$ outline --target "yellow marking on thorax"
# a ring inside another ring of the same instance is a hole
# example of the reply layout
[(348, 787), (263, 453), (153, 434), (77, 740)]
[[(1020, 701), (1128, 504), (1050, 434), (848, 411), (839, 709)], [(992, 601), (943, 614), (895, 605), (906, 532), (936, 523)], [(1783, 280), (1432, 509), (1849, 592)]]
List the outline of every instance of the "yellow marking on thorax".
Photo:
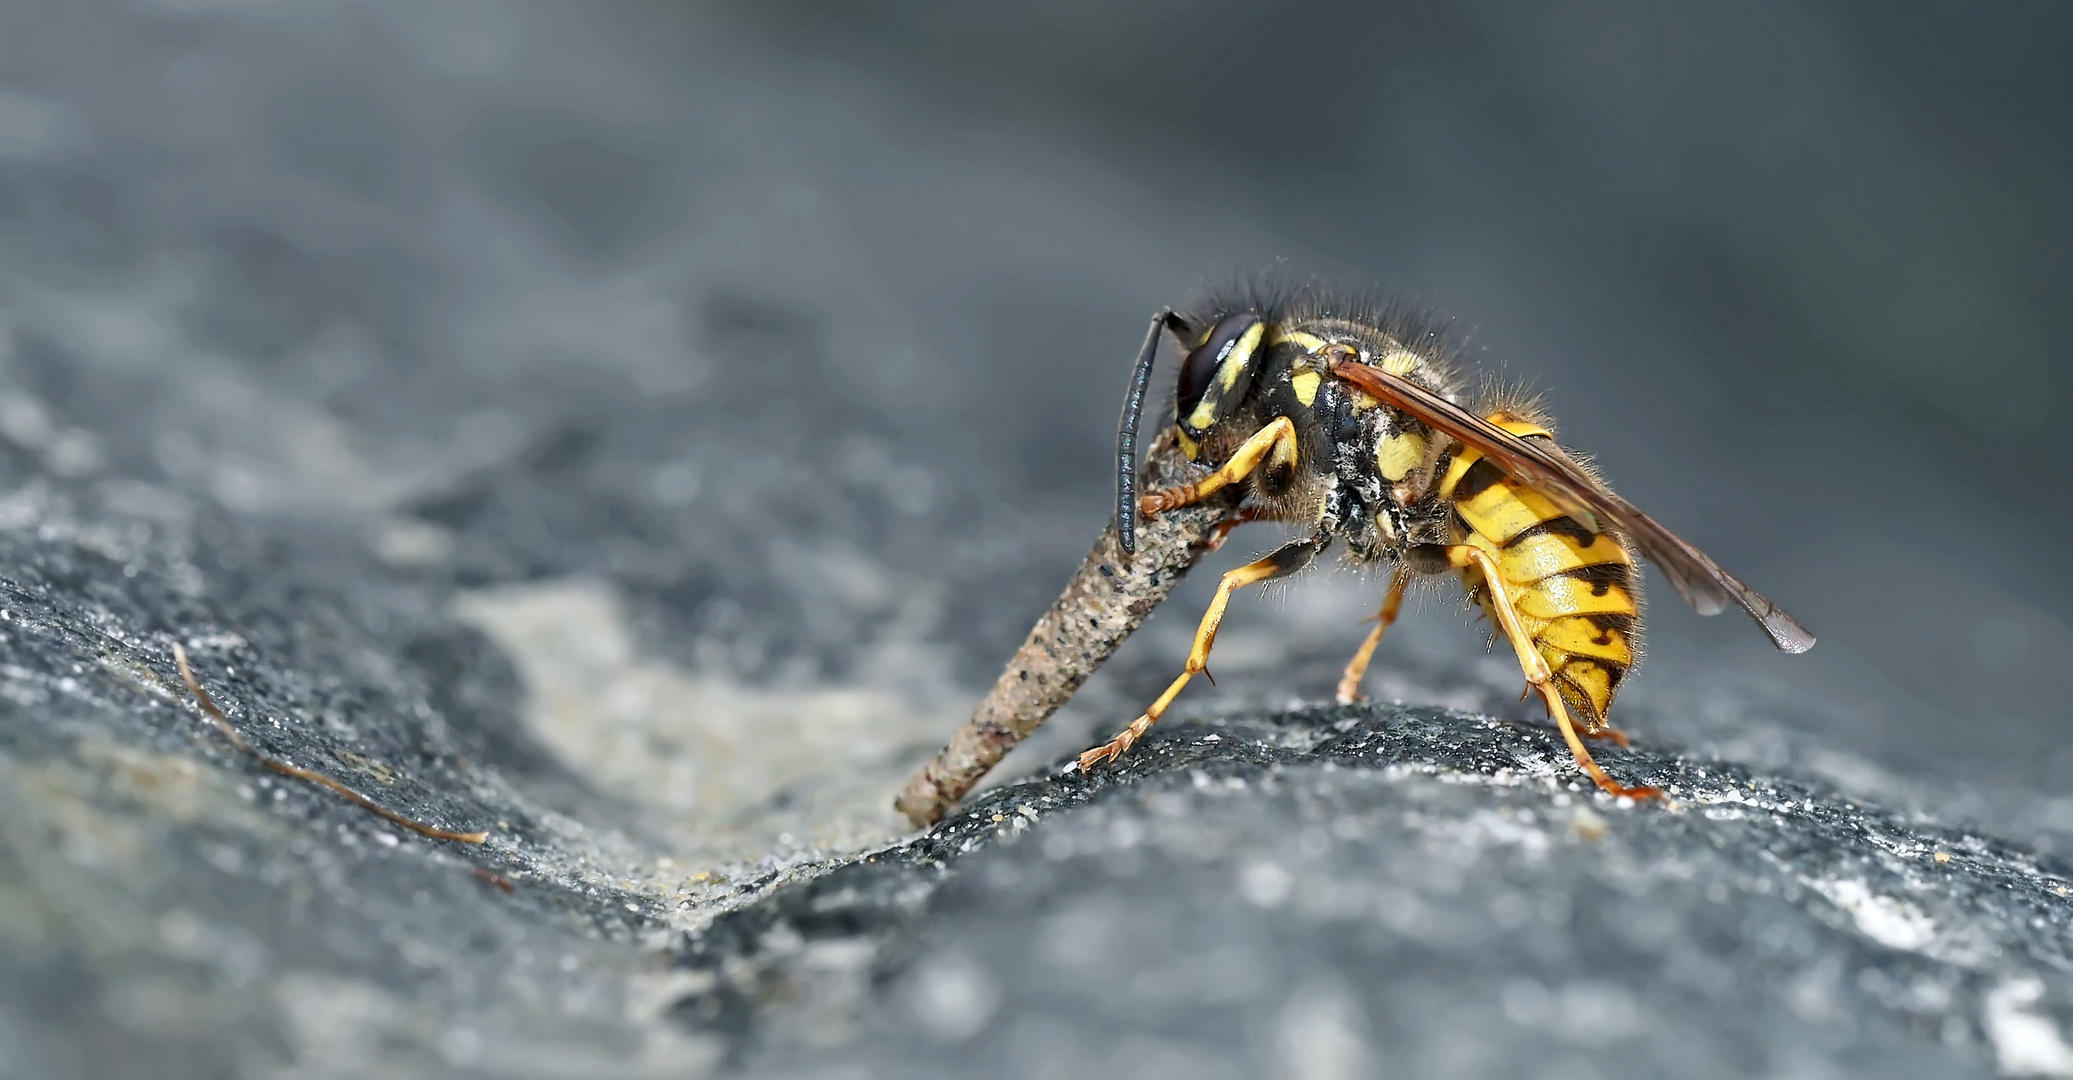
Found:
[(1414, 432), (1399, 432), (1382, 439), (1377, 447), (1376, 457), (1378, 469), (1384, 478), (1393, 483), (1403, 479), (1424, 460), (1427, 450), (1427, 443), (1423, 436)]
[(1420, 365), (1421, 359), (1418, 355), (1407, 350), (1399, 349), (1382, 356), (1377, 365), (1384, 371), (1403, 377), (1411, 375)]
[(1199, 443), (1183, 430), (1177, 430), (1178, 441), (1186, 456), (1192, 462), (1200, 459), (1201, 448)]
[(1326, 344), (1324, 340), (1316, 335), (1307, 332), (1282, 329), (1277, 329), (1274, 335), (1269, 341), (1269, 345), (1278, 345), (1286, 343), (1293, 343), (1311, 353), (1320, 352)]
[(1296, 374), (1290, 380), (1291, 386), (1298, 400), (1303, 406), (1308, 407), (1312, 405), (1318, 392), (1322, 379), (1321, 372), (1305, 370)]

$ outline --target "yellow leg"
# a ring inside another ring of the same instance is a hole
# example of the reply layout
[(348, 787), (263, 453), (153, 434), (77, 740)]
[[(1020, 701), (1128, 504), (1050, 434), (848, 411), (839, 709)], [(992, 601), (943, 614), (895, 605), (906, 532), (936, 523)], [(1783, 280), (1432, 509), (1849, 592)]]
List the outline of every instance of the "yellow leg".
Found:
[(1521, 664), (1526, 680), (1542, 697), (1550, 714), (1556, 721), (1578, 765), (1603, 790), (1611, 794), (1639, 799), (1661, 797), (1661, 791), (1651, 787), (1629, 787), (1616, 782), (1593, 759), (1552, 682), (1552, 673), (1527, 634), (1512, 605), (1503, 579), (1495, 562), (1485, 551), (1472, 545), (1460, 544), (1445, 548), (1448, 565), (1458, 570), (1473, 567), (1480, 572), (1494, 611)]
[(1193, 676), (1206, 670), (1209, 655), (1232, 593), (1238, 588), (1290, 574), (1307, 565), (1326, 542), (1322, 536), (1290, 542), (1261, 559), (1224, 574), (1214, 597), (1199, 624), (1184, 670), (1146, 711), (1110, 742), (1084, 752), (1078, 759), (1082, 771), (1123, 754), (1155, 724)]
[(1191, 484), (1152, 492), (1142, 496), (1140, 511), (1147, 516), (1190, 505), (1226, 486), (1244, 480), (1266, 459), (1292, 467), (1297, 459), (1297, 444), (1293, 422), (1288, 417), (1279, 417), (1248, 438), (1225, 463), (1211, 474)]
[(1374, 652), (1386, 632), (1397, 618), (1408, 581), (1408, 571), (1400, 566), (1393, 578), (1375, 620), (1376, 624), (1347, 665), (1337, 688), (1336, 699), (1340, 705), (1352, 704), (1362, 699), (1359, 689)]

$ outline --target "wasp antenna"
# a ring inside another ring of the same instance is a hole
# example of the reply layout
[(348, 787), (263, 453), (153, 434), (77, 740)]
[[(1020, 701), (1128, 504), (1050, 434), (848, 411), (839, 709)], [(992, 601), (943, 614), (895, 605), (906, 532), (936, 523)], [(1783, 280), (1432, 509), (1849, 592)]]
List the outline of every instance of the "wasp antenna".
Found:
[(1137, 436), (1145, 398), (1157, 354), (1161, 330), (1171, 330), (1178, 334), (1186, 332), (1189, 324), (1169, 308), (1162, 308), (1152, 319), (1129, 385), (1118, 434), (1117, 451), (1117, 507), (1116, 520), (1119, 546), (1125, 554), (1135, 554), (1135, 527), (1138, 510)]

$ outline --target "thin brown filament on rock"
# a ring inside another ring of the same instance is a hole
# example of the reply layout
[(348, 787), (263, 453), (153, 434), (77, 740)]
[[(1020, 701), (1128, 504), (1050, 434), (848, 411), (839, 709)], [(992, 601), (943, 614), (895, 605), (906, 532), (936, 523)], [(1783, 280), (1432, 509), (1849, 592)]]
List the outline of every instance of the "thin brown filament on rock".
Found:
[(184, 682), (204, 712), (235, 748), (249, 755), (273, 772), (319, 786), (387, 821), (430, 838), (475, 844), (485, 843), (488, 831), (463, 833), (441, 829), (398, 814), (363, 796), (326, 774), (303, 768), (270, 756), (248, 743), (200, 684), (192, 671), (183, 647), (177, 641), (173, 646), (174, 657)]

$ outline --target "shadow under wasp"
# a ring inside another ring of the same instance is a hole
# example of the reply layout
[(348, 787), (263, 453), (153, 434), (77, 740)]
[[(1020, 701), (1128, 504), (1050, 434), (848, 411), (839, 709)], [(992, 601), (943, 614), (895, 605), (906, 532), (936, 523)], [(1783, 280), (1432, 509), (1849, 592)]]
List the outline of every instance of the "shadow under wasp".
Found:
[[(1091, 768), (1130, 750), (1206, 664), (1233, 591), (1300, 571), (1336, 542), (1354, 564), (1395, 567), (1374, 627), (1347, 665), (1336, 694), (1342, 704), (1354, 701), (1374, 650), (1394, 620), (1412, 576), (1453, 572), (1517, 655), (1529, 692), (1539, 694), (1582, 770), (1607, 793), (1641, 798), (1660, 794), (1653, 788), (1622, 785), (1596, 764), (1584, 739), (1626, 740), (1606, 719), (1621, 681), (1638, 659), (1642, 607), (1635, 553), (1654, 563), (1683, 598), (1704, 616), (1738, 603), (1783, 652), (1805, 652), (1815, 639), (1800, 623), (1604, 485), (1588, 463), (1562, 450), (1538, 404), (1516, 392), (1492, 391), (1468, 405), (1445, 340), (1433, 323), (1405, 311), (1305, 290), (1286, 297), (1214, 303), (1197, 318), (1163, 310), (1154, 318), (1133, 375), (1119, 437), (1117, 531), (1121, 550), (1131, 552), (1139, 519), (1188, 506), (1230, 486), (1243, 485), (1243, 500), (1219, 533), (1249, 521), (1293, 523), (1305, 531), (1258, 560), (1226, 573), (1198, 627), (1183, 671), (1147, 709), (1111, 741), (1079, 755), (1081, 769)], [(1185, 456), (1211, 470), (1192, 482), (1139, 495), (1135, 441), (1160, 338), (1168, 333), (1187, 349), (1179, 373), (1171, 424)]]

